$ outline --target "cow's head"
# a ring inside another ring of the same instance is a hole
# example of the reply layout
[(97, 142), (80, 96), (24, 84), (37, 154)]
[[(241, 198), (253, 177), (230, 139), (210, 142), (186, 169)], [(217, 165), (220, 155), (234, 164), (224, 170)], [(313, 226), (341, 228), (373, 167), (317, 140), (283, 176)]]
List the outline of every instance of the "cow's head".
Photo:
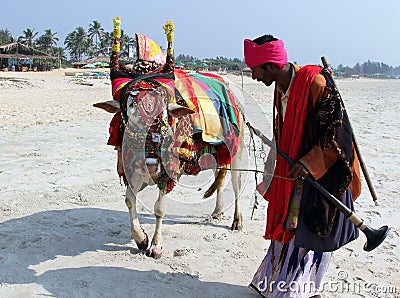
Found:
[[(162, 100), (160, 91), (156, 89), (144, 92), (136, 90), (129, 93), (127, 97), (126, 104), (126, 115), (130, 124), (138, 127), (143, 126), (145, 122), (141, 121), (139, 110), (137, 107), (138, 102), (142, 103), (144, 111), (160, 100)], [(175, 118), (179, 118), (189, 114), (196, 113), (192, 109), (188, 108), (176, 103), (167, 102), (167, 113), (171, 116)], [(101, 102), (93, 104), (93, 106), (104, 110), (110, 113), (114, 113), (121, 112), (121, 106), (119, 101), (115, 100), (108, 100), (110, 101)], [(154, 113), (149, 113), (150, 116)]]
[(121, 102), (115, 100), (97, 103), (93, 106), (103, 109), (108, 112), (113, 113), (122, 112), (125, 129), (125, 135), (129, 133), (129, 137), (124, 137), (124, 144), (129, 141), (129, 146), (135, 147), (136, 156), (141, 155), (147, 167), (147, 171), (153, 175), (158, 169), (158, 165), (157, 158), (152, 154), (148, 154), (149, 150), (145, 148), (146, 144), (145, 141), (151, 139), (153, 143), (162, 142), (162, 130), (173, 122), (171, 117), (178, 118), (188, 114), (194, 113), (194, 111), (174, 102), (173, 95), (165, 86), (153, 86), (143, 82), (136, 82), (128, 87), (121, 96)]
[(162, 94), (158, 88), (152, 89), (135, 89), (128, 91), (124, 99), (126, 103), (126, 110), (124, 111), (127, 118), (127, 123), (132, 129), (137, 130), (142, 130), (153, 125), (157, 125), (160, 121), (162, 116), (163, 106), (167, 107), (166, 100), (168, 100), (167, 98), (163, 98)]
[(175, 95), (168, 91), (166, 87), (160, 86), (155, 88), (142, 90), (138, 89), (129, 92), (126, 98), (126, 113), (129, 120), (129, 124), (134, 127), (149, 126), (160, 121), (163, 111), (166, 110), (167, 114), (175, 118), (179, 118), (189, 114), (195, 113), (194, 111), (175, 102)]

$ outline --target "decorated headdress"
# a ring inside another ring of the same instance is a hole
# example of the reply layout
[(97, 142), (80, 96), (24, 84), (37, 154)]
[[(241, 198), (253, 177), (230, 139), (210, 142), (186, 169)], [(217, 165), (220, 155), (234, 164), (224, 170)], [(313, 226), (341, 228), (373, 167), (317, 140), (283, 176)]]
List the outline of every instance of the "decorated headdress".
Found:
[(166, 58), (159, 45), (150, 38), (142, 34), (136, 33), (136, 43), (137, 59), (148, 61), (153, 61), (159, 64), (165, 65), (166, 63)]
[(173, 52), (172, 48), (173, 32), (173, 23), (169, 20), (164, 27), (168, 26), (168, 30), (166, 32), (168, 43), (167, 58), (164, 54), (158, 44), (148, 37), (142, 34), (136, 34), (136, 48), (138, 58), (132, 68), (119, 61), (121, 30), (120, 26), (121, 24), (120, 16), (113, 19), (114, 27), (114, 41), (112, 47), (111, 62), (110, 62), (112, 86), (112, 94), (114, 99), (119, 101), (122, 89), (129, 83), (138, 79), (142, 79), (142, 74), (173, 74)]

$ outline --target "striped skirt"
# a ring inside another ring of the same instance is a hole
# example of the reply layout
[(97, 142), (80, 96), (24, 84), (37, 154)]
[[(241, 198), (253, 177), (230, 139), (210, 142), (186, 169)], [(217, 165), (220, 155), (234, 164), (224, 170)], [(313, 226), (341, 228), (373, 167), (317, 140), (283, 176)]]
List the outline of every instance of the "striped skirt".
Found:
[(320, 295), (318, 290), (322, 285), (322, 280), (327, 270), (333, 252), (315, 252), (311, 250), (299, 247), (294, 245), (294, 238), (290, 242), (283, 244), (276, 241), (271, 241), (269, 249), (265, 257), (254, 276), (252, 281), (249, 287), (253, 289), (264, 297), (311, 297), (315, 295)]

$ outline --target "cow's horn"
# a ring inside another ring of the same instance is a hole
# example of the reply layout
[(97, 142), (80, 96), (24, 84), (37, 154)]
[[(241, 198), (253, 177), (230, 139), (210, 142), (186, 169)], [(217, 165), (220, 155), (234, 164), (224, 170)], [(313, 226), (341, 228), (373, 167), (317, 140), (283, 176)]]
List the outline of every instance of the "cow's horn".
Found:
[(168, 73), (173, 72), (174, 68), (174, 59), (172, 43), (174, 39), (174, 25), (173, 21), (167, 21), (163, 28), (165, 32), (168, 44), (167, 51), (166, 61), (166, 65), (163, 71)]

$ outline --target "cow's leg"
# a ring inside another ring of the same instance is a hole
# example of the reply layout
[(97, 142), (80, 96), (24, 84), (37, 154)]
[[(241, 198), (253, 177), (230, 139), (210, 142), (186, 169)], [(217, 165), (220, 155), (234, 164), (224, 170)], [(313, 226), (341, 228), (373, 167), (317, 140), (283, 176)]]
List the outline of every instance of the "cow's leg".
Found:
[(150, 248), (147, 251), (147, 255), (156, 259), (160, 258), (162, 255), (162, 237), (161, 233), (162, 227), (162, 222), (165, 212), (165, 203), (166, 205), (165, 195), (161, 192), (159, 192), (159, 196), (154, 206), (154, 213), (156, 217), (156, 225), (154, 234)]
[(136, 205), (137, 199), (137, 194), (143, 183), (143, 178), (140, 174), (135, 174), (131, 177), (131, 186), (127, 186), (125, 202), (129, 210), (130, 218), (131, 231), (133, 238), (137, 245), (140, 250), (146, 250), (148, 246), (148, 237), (141, 226), (138, 217)]
[[(241, 185), (241, 175), (240, 171), (231, 171), (231, 179), (234, 193), (235, 201), (235, 205), (234, 216), (232, 225), (231, 230), (236, 230), (241, 231), (243, 226), (242, 219), (242, 215), (240, 211), (240, 201), (239, 201)], [(233, 162), (232, 167), (233, 168), (239, 168), (234, 166)]]
[[(223, 198), (222, 194), (224, 181), (225, 175), (221, 175), (223, 180), (220, 183), (217, 189), (217, 195), (215, 208), (211, 215), (213, 219), (221, 220), (222, 219), (223, 211)], [(220, 174), (220, 171), (225, 171), (223, 170), (215, 170), (214, 173), (216, 179)]]
[[(242, 215), (240, 211), (240, 201), (239, 201), (241, 186), (241, 172), (233, 170), (231, 173), (231, 177), (232, 185), (234, 193), (235, 201), (235, 206), (234, 217), (232, 225), (231, 230), (238, 230), (238, 231), (242, 230), (243, 222)], [(239, 145), (237, 153), (233, 159), (231, 165), (232, 169), (238, 169), (240, 168), (243, 149), (244, 143), (244, 130), (243, 119), (241, 120), (242, 126), (241, 124), (240, 138)]]

